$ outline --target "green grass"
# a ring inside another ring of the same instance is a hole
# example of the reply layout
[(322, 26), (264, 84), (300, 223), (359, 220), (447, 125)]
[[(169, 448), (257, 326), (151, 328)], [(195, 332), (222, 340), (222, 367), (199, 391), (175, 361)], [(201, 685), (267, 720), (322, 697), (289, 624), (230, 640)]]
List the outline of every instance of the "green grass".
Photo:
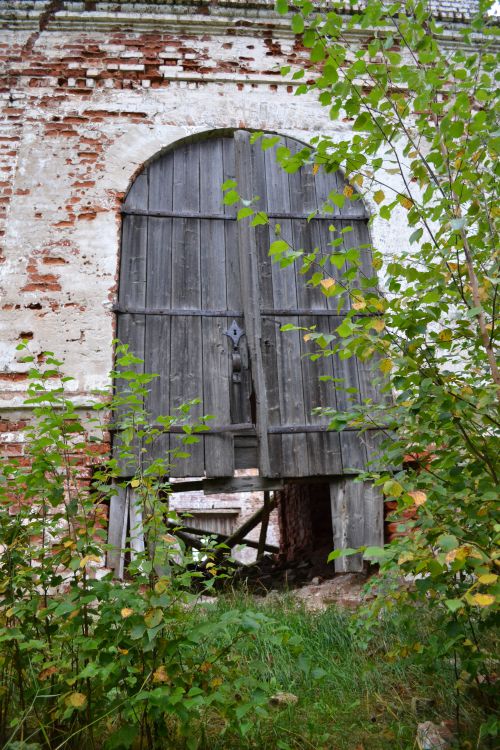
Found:
[[(274, 643), (271, 633), (264, 631), (253, 640), (253, 649), (238, 653), (237, 668), (241, 674), (257, 676), (274, 691), (292, 692), (300, 699), (296, 705), (271, 710), (271, 716), (255, 723), (246, 740), (226, 735), (208, 738), (207, 746), (213, 750), (241, 750), (246, 747), (264, 750), (289, 750), (313, 748), (317, 750), (403, 750), (415, 748), (416, 723), (427, 720), (441, 721), (454, 718), (454, 677), (451, 665), (436, 664), (425, 668), (414, 650), (407, 656), (390, 655), (397, 642), (416, 643), (431, 628), (431, 624), (417, 621), (389, 620), (381, 625), (376, 639), (365, 650), (360, 646), (360, 638), (352, 635), (348, 624), (353, 614), (333, 608), (316, 615), (297, 607), (297, 603), (287, 599), (271, 604), (256, 604), (253, 600), (222, 598), (215, 609), (258, 609), (276, 620), (276, 627), (285, 626), (302, 641), (303, 656), (298, 658), (289, 649)], [(465, 727), (475, 724), (474, 712), (462, 706), (462, 718)], [(317, 669), (323, 670), (324, 674), (319, 680), (314, 676)]]

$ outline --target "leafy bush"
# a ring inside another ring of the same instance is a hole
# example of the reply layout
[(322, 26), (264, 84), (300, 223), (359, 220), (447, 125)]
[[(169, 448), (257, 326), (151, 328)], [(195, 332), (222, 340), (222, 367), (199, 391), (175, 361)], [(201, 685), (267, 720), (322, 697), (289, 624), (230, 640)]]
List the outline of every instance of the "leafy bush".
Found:
[[(283, 76), (297, 83), (294, 94), (315, 96), (333, 120), (352, 121), (350, 137), (314, 135), (309, 146), (294, 155), (275, 137), (252, 134), (265, 150), (276, 146), (276, 159), (288, 173), (310, 164), (314, 173), (344, 171), (347, 183), (342, 191), (333, 190), (319, 210), (328, 213), (366, 196), (378, 222), (398, 217), (409, 227), (409, 243), (390, 256), (372, 247), (373, 264), (384, 284), (362, 272), (362, 253), (367, 247), (351, 247), (347, 228), (337, 230), (332, 217), (331, 240), (322, 247), (295, 247), (278, 225), (268, 254), (282, 267), (297, 263), (305, 281), (349, 310), (335, 330), (300, 329), (313, 346), (311, 357), (355, 357), (373, 364), (373, 379), (395, 395), (381, 404), (366, 400), (341, 413), (323, 404), (332, 429), (376, 427), (387, 436), (378, 465), (396, 469), (367, 473), (386, 493), (397, 535), (390, 547), (334, 551), (329, 559), (362, 551), (367, 559), (380, 562), (385, 579), (371, 614), (372, 625), (383, 608), (409, 606), (434, 610), (439, 629), (418, 646), (429, 660), (450, 659), (455, 667), (457, 706), (464, 691), (476, 690), (492, 714), (482, 729), (484, 737), (497, 732), (493, 696), (497, 669), (494, 650), (500, 590), (498, 546), (500, 535), (498, 482), (500, 372), (498, 362), (498, 267), (499, 227), (498, 196), (498, 27), (491, 17), (492, 0), (480, 0), (476, 17), (454, 28), (454, 42), (424, 1), (351, 3), (351, 13), (346, 13), (344, 0), (334, 0), (326, 9), (307, 0), (295, 0), (289, 23), (310, 55), (306, 64), (282, 69)], [(254, 205), (253, 196), (244, 196), (238, 218), (250, 220), (253, 226), (276, 223)], [(227, 204), (240, 200), (234, 181), (224, 186)], [(287, 0), (277, 0), (276, 9), (284, 15), (290, 10)]]
[[(194, 749), (202, 746), (207, 721), (218, 723), (222, 735), (228, 728), (244, 736), (258, 717), (266, 715), (266, 688), (260, 680), (239, 676), (234, 659), (234, 643), (248, 639), (272, 622), (267, 616), (247, 610), (230, 610), (208, 619), (197, 615), (194, 608), (201, 594), (211, 590), (216, 577), (224, 574), (208, 561), (217, 555), (214, 547), (202, 551), (209, 580), (197, 567), (193, 554), (173, 535), (171, 523), (178, 520), (168, 507), (168, 461), (177, 460), (180, 450), (147, 466), (138, 461), (140, 445), (154, 440), (163, 428), (151, 428), (141, 405), (152, 376), (136, 373), (139, 362), (125, 347), (118, 346), (116, 376), (122, 385), (111, 402), (102, 399), (82, 413), (64, 391), (69, 378), (61, 373), (61, 363), (49, 352), (40, 368), (35, 366), (33, 357), (23, 352), (31, 368), (27, 406), (33, 410), (34, 422), (26, 432), (26, 460), (12, 460), (2, 465), (0, 489), (0, 742), (9, 749), (104, 747), (108, 750), (133, 747)], [(107, 507), (114, 491), (128, 485), (135, 489), (144, 509), (145, 552), (125, 548), (129, 560), (126, 581), (118, 581), (102, 568), (105, 556)], [(118, 416), (120, 439), (117, 455), (110, 457), (102, 441), (107, 435), (106, 416), (111, 408)], [(134, 461), (136, 468), (132, 479), (120, 480), (120, 466)], [(283, 643), (289, 638), (286, 629), (274, 628), (273, 637)], [(203, 421), (185, 429), (190, 439), (203, 428)], [(175, 421), (169, 417), (162, 420), (165, 430)], [(180, 409), (181, 417), (189, 412), (188, 404)]]

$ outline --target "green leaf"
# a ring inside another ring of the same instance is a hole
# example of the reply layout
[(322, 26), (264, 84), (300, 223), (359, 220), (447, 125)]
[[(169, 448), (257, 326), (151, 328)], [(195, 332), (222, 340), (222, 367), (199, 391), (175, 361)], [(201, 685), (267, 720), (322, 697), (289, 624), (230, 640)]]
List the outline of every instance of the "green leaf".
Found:
[(413, 232), (410, 236), (409, 240), (410, 244), (412, 244), (418, 242), (421, 238), (423, 234), (423, 230), (424, 231), (422, 227), (419, 227), (418, 229)]
[(236, 203), (240, 200), (240, 197), (238, 193), (234, 190), (230, 190), (224, 195), (223, 199), (223, 203), (226, 205), (232, 205)]
[(362, 131), (371, 128), (367, 127), (372, 125), (372, 119), (369, 114), (365, 112), (361, 112), (358, 116), (353, 124), (353, 131)]
[(329, 196), (329, 200), (335, 205), (341, 209), (342, 209), (345, 203), (345, 199), (346, 199), (344, 195), (340, 193), (331, 193)]
[(292, 18), (291, 27), (292, 25), (292, 31), (296, 34), (301, 34), (304, 30), (304, 20), (300, 14), (295, 14)]
[(278, 255), (278, 256), (289, 250), (289, 245), (286, 241), (282, 240), (276, 240), (271, 244), (268, 255), (272, 257)]
[(348, 548), (343, 549), (337, 549), (333, 551), (328, 555), (327, 562), (330, 562), (337, 559), (341, 557), (350, 556), (359, 553), (360, 549)]
[(452, 612), (455, 612), (465, 607), (464, 602), (460, 599), (446, 599), (445, 602), (446, 607)]
[(276, 9), (279, 14), (284, 15), (288, 12), (289, 6), (287, 0), (276, 0)]
[(343, 338), (350, 336), (353, 330), (352, 325), (346, 320), (345, 320), (335, 329), (339, 336)]
[(457, 539), (454, 535), (450, 534), (443, 534), (438, 537), (437, 542), (441, 548), (445, 551), (450, 551), (458, 547), (459, 543)]
[(254, 210), (252, 208), (248, 207), (243, 207), (238, 211), (237, 215), (237, 219), (240, 220), (247, 217), (251, 216), (254, 214)]

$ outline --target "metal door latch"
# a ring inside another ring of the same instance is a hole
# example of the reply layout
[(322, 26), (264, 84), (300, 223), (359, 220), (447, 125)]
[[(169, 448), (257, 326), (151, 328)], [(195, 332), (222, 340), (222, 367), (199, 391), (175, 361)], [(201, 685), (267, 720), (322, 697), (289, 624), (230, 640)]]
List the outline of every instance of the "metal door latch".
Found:
[(245, 330), (241, 329), (237, 322), (234, 319), (228, 329), (223, 333), (230, 338), (233, 343), (233, 348), (236, 349), (238, 348), (239, 342), (242, 336), (245, 335)]
[(223, 333), (230, 338), (233, 344), (232, 361), (232, 383), (241, 383), (241, 356), (239, 350), (239, 344), (240, 340), (245, 333), (245, 332), (238, 324), (234, 319), (226, 332)]

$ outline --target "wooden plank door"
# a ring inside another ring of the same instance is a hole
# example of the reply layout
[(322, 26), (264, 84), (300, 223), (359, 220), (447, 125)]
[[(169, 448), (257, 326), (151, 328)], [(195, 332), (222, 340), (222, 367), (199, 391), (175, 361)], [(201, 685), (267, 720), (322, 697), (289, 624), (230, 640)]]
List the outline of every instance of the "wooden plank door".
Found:
[[(239, 258), (234, 240), (236, 225), (234, 212), (223, 209), (221, 185), (227, 172), (234, 174), (234, 149), (227, 144), (233, 140), (220, 138), (183, 145), (153, 161), (135, 181), (124, 204), (118, 321), (118, 335), (144, 362), (145, 371), (159, 375), (152, 383), (146, 405), (152, 424), (162, 415), (175, 415), (182, 404), (199, 398), (200, 404), (191, 407), (187, 421), (191, 421), (203, 415), (214, 415), (208, 423), (214, 429), (197, 443), (182, 448), (181, 436), (171, 433), (144, 447), (143, 461), (166, 456), (178, 446), (190, 455), (173, 463), (169, 470), (172, 477), (232, 476), (234, 472), (233, 435), (226, 429), (234, 417), (247, 418), (250, 410), (239, 408), (239, 414), (232, 414), (232, 384), (233, 348), (226, 332), (235, 317), (243, 325), (239, 284)], [(218, 433), (217, 426), (225, 426), (225, 431)]]
[[(283, 268), (271, 262), (268, 249), (277, 236), (295, 248), (308, 250), (317, 247), (324, 253), (331, 252), (330, 244), (349, 224), (353, 240), (344, 239), (346, 246), (369, 244), (366, 212), (361, 201), (346, 204), (345, 209), (327, 213), (320, 209), (316, 218), (308, 222), (309, 213), (325, 204), (331, 191), (342, 192), (345, 184), (340, 174), (313, 174), (312, 166), (305, 166), (292, 175), (280, 169), (271, 150), (263, 152), (258, 144), (251, 146), (249, 134), (243, 131), (236, 134), (240, 156), (236, 164), (244, 197), (260, 196), (258, 206), (270, 216), (270, 227), (256, 228), (247, 240), (245, 253), (257, 256), (257, 301), (250, 305), (252, 316), (259, 321), (260, 331), (256, 345), (262, 361), (263, 384), (259, 385), (260, 400), (264, 401), (270, 476), (294, 477), (340, 475), (367, 468), (367, 453), (364, 437), (354, 430), (339, 434), (327, 432), (328, 418), (313, 413), (315, 409), (326, 406), (346, 410), (350, 407), (344, 390), (336, 389), (327, 379), (342, 378), (346, 387), (360, 388), (358, 399), (368, 394), (371, 383), (367, 370), (356, 359), (324, 358), (311, 362), (310, 355), (315, 351), (300, 331), (280, 332), (281, 325), (290, 324), (305, 327), (316, 326), (318, 331), (334, 332), (350, 303), (345, 299), (343, 309), (338, 310), (338, 298), (327, 299), (318, 287), (308, 286), (300, 271), (300, 262)], [(368, 250), (363, 250), (363, 269), (368, 272), (372, 265)], [(282, 140), (292, 152), (302, 147), (291, 139)], [(258, 424), (259, 439), (265, 439)]]
[[(313, 412), (326, 405), (342, 410), (350, 408), (345, 392), (332, 386), (328, 379), (343, 378), (346, 386), (358, 387), (362, 397), (379, 398), (370, 371), (354, 359), (324, 358), (311, 362), (313, 348), (299, 331), (280, 332), (281, 326), (288, 323), (334, 332), (350, 302), (338, 309), (338, 298), (328, 300), (319, 289), (306, 284), (298, 263), (283, 269), (270, 262), (269, 247), (277, 233), (294, 247), (329, 252), (332, 239), (342, 236), (345, 247), (369, 243), (367, 216), (361, 200), (329, 213), (321, 208), (332, 190), (342, 193), (345, 183), (340, 174), (315, 173), (308, 165), (289, 175), (276, 164), (273, 152), (250, 144), (250, 133), (238, 130), (234, 135), (184, 143), (150, 163), (135, 181), (124, 204), (119, 304), (118, 334), (145, 362), (146, 371), (156, 373), (146, 404), (153, 423), (161, 414), (173, 414), (181, 404), (196, 398), (202, 401), (190, 411), (192, 417), (213, 414), (212, 431), (189, 449), (190, 456), (171, 467), (170, 476), (233, 476), (235, 465), (235, 441), (245, 439), (231, 431), (231, 424), (253, 427), (258, 441), (257, 459), (253, 463), (263, 477), (316, 477), (355, 473), (366, 467), (368, 455), (364, 438), (356, 431), (327, 432), (328, 419)], [(272, 226), (251, 227), (248, 221), (237, 222), (235, 207), (222, 206), (221, 183), (234, 177), (244, 198), (260, 196), (259, 206), (269, 214)], [(173, 433), (158, 440), (143, 453), (145, 461), (166, 455), (181, 442)], [(244, 332), (236, 348), (226, 334), (233, 322)], [(369, 249), (363, 250), (363, 273), (372, 273)], [(283, 142), (292, 151), (302, 147), (290, 138)], [(309, 222), (308, 215), (319, 206), (319, 214)]]

